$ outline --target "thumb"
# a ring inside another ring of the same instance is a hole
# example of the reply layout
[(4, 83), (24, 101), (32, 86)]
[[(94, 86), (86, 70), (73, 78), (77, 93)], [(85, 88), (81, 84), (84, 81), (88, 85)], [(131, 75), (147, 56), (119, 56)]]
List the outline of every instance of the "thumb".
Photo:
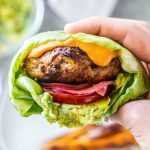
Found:
[(150, 100), (139, 100), (137, 101), (133, 101), (129, 102), (121, 107), (118, 112), (111, 117), (110, 116), (110, 120), (113, 120), (111, 121), (119, 123), (122, 125), (126, 128), (130, 130), (131, 134), (132, 133), (136, 140), (138, 142), (142, 149), (147, 150), (149, 150), (150, 148), (150, 139), (149, 141), (150, 133), (150, 116), (149, 118), (150, 112)]

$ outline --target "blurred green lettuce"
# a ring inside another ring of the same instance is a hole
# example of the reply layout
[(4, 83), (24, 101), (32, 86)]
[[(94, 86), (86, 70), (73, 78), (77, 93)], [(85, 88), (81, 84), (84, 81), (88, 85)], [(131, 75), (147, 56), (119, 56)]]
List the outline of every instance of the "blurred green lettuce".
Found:
[[(92, 123), (99, 124), (105, 120), (109, 116), (117, 111), (119, 107), (131, 100), (143, 98), (150, 89), (150, 82), (145, 70), (140, 62), (126, 49), (117, 43), (107, 38), (103, 37), (86, 34), (82, 33), (74, 34), (67, 34), (62, 31), (53, 31), (39, 34), (29, 40), (25, 41), (23, 45), (19, 51), (15, 56), (11, 64), (9, 75), (9, 91), (11, 102), (14, 106), (21, 116), (27, 117), (33, 114), (41, 114), (51, 123), (58, 122), (62, 126), (73, 127), (77, 126), (81, 126)], [(78, 105), (65, 104), (61, 104), (54, 102), (52, 96), (48, 92), (44, 92), (38, 83), (33, 79), (29, 78), (23, 68), (24, 61), (27, 56), (33, 47), (52, 41), (64, 41), (69, 39), (71, 38), (77, 41), (81, 41), (87, 43), (92, 43), (104, 48), (108, 48), (112, 50), (117, 50), (121, 53), (119, 58), (123, 69), (122, 73), (119, 73), (115, 81), (115, 89), (110, 96), (102, 99), (90, 104)]]

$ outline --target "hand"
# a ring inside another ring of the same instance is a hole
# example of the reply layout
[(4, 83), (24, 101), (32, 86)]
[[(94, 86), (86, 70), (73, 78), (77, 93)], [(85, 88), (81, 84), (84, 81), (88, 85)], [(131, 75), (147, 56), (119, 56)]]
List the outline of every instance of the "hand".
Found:
[[(137, 58), (143, 62), (148, 72), (150, 72), (150, 25), (147, 23), (143, 21), (139, 21), (123, 19), (110, 18), (100, 17), (91, 17), (74, 23), (68, 24), (64, 27), (65, 32), (70, 33), (75, 33), (82, 32), (107, 37), (118, 42), (131, 51)], [(112, 120), (121, 124), (125, 127), (130, 130), (141, 147), (142, 149), (146, 150), (150, 150), (150, 101), (147, 99), (150, 99), (150, 93), (146, 100), (137, 101), (133, 101), (129, 102), (120, 108), (118, 112), (114, 115), (112, 116)]]

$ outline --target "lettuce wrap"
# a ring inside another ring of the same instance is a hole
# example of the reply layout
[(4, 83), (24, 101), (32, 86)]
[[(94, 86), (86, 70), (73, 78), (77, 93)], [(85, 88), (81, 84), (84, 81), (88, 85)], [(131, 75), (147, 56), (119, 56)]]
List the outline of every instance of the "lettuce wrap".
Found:
[[(131, 100), (140, 99), (146, 95), (150, 88), (150, 82), (147, 74), (139, 60), (136, 59), (128, 50), (117, 43), (107, 38), (103, 37), (86, 34), (82, 33), (74, 34), (67, 34), (62, 31), (49, 31), (51, 32), (42, 33), (35, 36), (29, 40), (25, 41), (23, 45), (13, 59), (10, 69), (9, 74), (9, 93), (11, 102), (22, 117), (27, 117), (34, 114), (42, 114), (46, 119), (50, 123), (58, 122), (60, 126), (74, 127), (77, 126), (83, 126), (87, 124), (99, 124), (103, 122), (109, 116), (116, 112), (120, 107), (126, 103)], [(24, 66), (24, 62), (31, 50), (36, 47), (52, 41), (65, 41), (69, 39), (74, 39), (75, 41), (87, 43), (94, 44), (104, 49), (108, 49), (115, 50), (119, 51), (119, 58), (123, 71), (118, 74), (115, 80), (115, 88), (110, 95), (90, 104), (75, 105), (71, 104), (61, 104), (53, 101), (53, 98), (49, 92), (43, 91), (41, 85), (35, 80), (37, 79), (30, 78), (23, 67)]]

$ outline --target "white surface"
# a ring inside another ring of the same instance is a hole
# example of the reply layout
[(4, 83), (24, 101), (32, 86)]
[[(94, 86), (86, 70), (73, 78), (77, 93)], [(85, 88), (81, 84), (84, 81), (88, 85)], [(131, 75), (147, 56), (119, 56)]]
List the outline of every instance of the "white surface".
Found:
[[(8, 92), (5, 93), (7, 94), (2, 97), (1, 96), (0, 107), (0, 150), (40, 150), (44, 143), (46, 143), (48, 139), (52, 139), (70, 131), (71, 129), (64, 128), (60, 128), (57, 124), (50, 125), (47, 121), (44, 120), (42, 116), (38, 115), (35, 115), (28, 118), (24, 118), (18, 115), (17, 111), (14, 109), (10, 103), (8, 96)], [(9, 89), (6, 86), (5, 90)]]
[(49, 0), (49, 4), (50, 6), (64, 21), (69, 22), (75, 21), (81, 19), (91, 16), (110, 16), (116, 5), (118, 1), (119, 0)]

